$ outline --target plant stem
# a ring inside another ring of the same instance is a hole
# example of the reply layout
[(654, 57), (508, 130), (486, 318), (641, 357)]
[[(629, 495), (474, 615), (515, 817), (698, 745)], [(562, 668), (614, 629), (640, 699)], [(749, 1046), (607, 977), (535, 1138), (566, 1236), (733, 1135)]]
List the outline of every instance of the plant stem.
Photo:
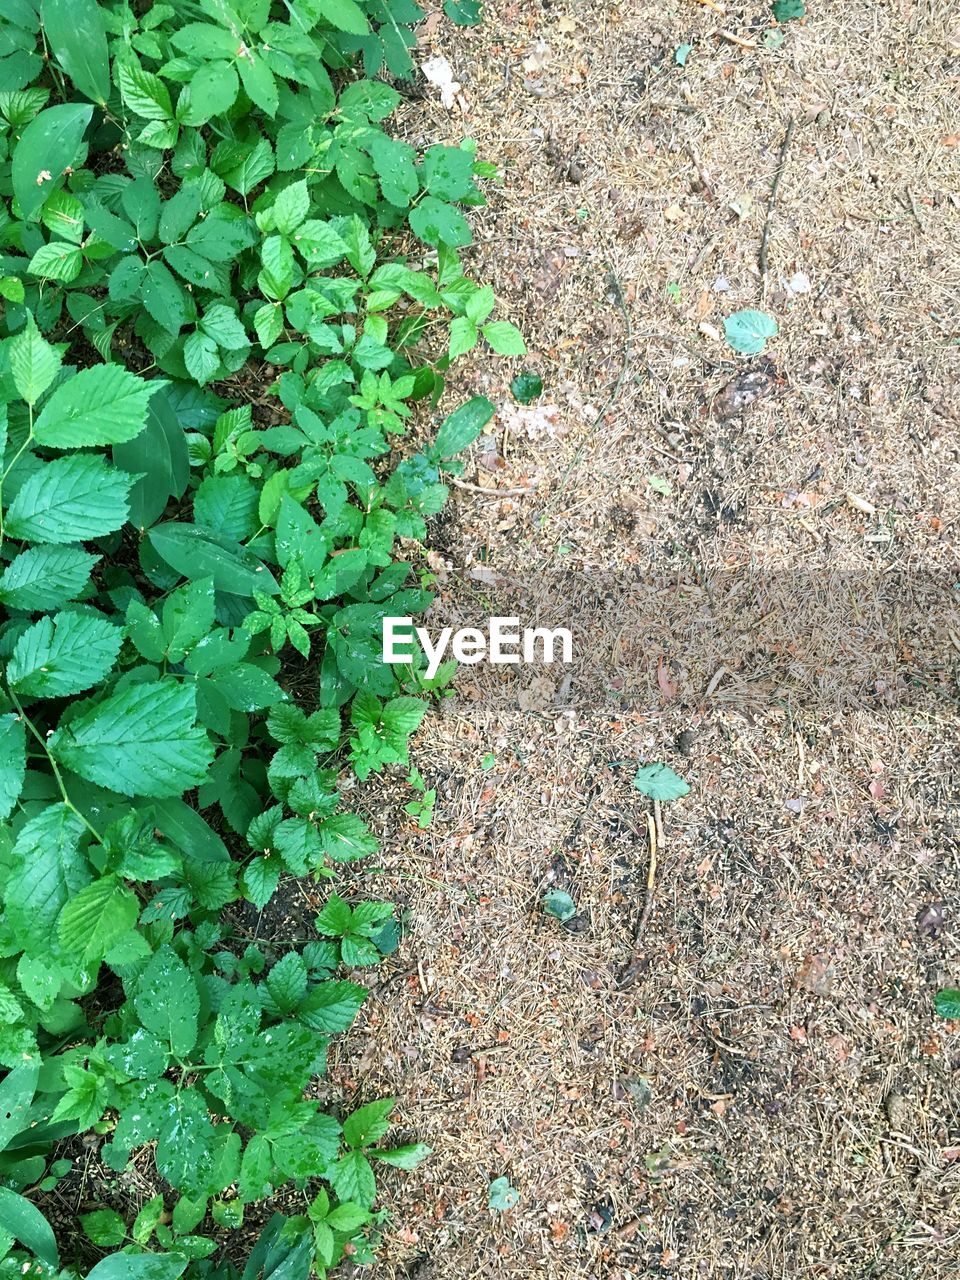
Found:
[(8, 690), (10, 697), (16, 708), (18, 714), (31, 733), (39, 743), (49, 764), (61, 794), (64, 805), (80, 819), (99, 844), (103, 842), (103, 837), (80, 810), (71, 800), (56, 761), (49, 751), (44, 738), (25, 712), (22, 705), (13, 690)]

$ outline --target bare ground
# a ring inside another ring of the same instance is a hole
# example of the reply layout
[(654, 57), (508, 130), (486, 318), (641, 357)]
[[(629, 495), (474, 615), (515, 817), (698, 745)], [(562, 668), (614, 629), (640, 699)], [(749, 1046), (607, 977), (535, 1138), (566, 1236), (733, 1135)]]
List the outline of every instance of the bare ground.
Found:
[[(609, 677), (563, 687), (462, 673), (457, 694), (420, 732), (415, 761), (439, 794), (435, 824), (424, 834), (403, 826), (401, 781), (363, 793), (372, 810), (392, 804), (383, 872), (361, 884), (408, 903), (407, 941), (333, 1065), (333, 1079), (359, 1098), (395, 1094), (401, 1128), (436, 1151), (416, 1172), (384, 1171), (384, 1202), (393, 1214), (377, 1278), (572, 1277), (943, 1277), (956, 1274), (960, 1226), (960, 1027), (933, 1016), (933, 992), (960, 977), (960, 781), (957, 703), (960, 629), (903, 596), (877, 604), (880, 583), (956, 581), (960, 455), (958, 381), (960, 17), (944, 3), (813, 3), (772, 49), (766, 6), (491, 0), (484, 25), (465, 33), (438, 16), (425, 24), (421, 55), (448, 57), (463, 92), (450, 113), (430, 86), (409, 111), (409, 136), (424, 143), (470, 136), (503, 173), (477, 223), (474, 276), (496, 286), (500, 313), (521, 325), (546, 388), (538, 411), (518, 416), (508, 387), (518, 362), (476, 358), (458, 390), (489, 394), (502, 410), (435, 533), (435, 566), (563, 584), (604, 582), (616, 636), (586, 646)], [(839, 573), (861, 631), (827, 591), (825, 620), (814, 630), (803, 606), (781, 612), (775, 641), (731, 595), (717, 644), (703, 643), (696, 604), (670, 593), (622, 613), (617, 584), (704, 567), (789, 576)], [(665, 760), (690, 781), (691, 794), (665, 808), (650, 919), (638, 937), (649, 868), (648, 803), (629, 783), (638, 762)], [(724, 316), (762, 306), (781, 326), (762, 357), (738, 358), (721, 339)], [(821, 643), (853, 649), (797, 700), (783, 686)], [(540, 910), (546, 887), (569, 891), (579, 913), (566, 927)], [(513, 1211), (488, 1210), (488, 1184), (505, 1175), (521, 1195)], [(752, 370), (760, 396), (730, 417), (733, 380)], [(882, 630), (894, 665), (875, 669), (870, 643)]]

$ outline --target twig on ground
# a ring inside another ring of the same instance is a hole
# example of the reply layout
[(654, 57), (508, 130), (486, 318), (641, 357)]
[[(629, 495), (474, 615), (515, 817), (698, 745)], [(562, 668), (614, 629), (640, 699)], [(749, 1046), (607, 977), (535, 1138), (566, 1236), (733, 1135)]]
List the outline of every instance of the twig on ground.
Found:
[(640, 962), (639, 952), (641, 943), (652, 913), (658, 861), (658, 848), (662, 847), (662, 820), (659, 801), (654, 801), (654, 814), (647, 813), (647, 836), (649, 855), (644, 907), (634, 931), (631, 957), (618, 976), (618, 987), (624, 988), (632, 984), (639, 972)]
[(465, 481), (453, 476), (449, 476), (445, 478), (456, 487), (471, 492), (481, 494), (487, 497), (498, 498), (514, 497), (530, 495), (535, 491), (531, 488), (521, 488), (503, 489), (489, 488)]
[(781, 146), (776, 170), (772, 179), (766, 214), (761, 239), (759, 254), (759, 265), (764, 296), (766, 292), (768, 271), (768, 247), (771, 223), (779, 186), (784, 172), (787, 154), (796, 129), (796, 121), (792, 116), (788, 121)]

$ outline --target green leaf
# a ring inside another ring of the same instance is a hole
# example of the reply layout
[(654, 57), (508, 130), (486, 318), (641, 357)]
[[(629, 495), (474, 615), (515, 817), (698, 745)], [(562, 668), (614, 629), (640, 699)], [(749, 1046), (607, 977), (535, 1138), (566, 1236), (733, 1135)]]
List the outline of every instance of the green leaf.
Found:
[(390, 1150), (372, 1150), (368, 1152), (369, 1156), (389, 1165), (409, 1171), (415, 1168), (432, 1153), (432, 1148), (428, 1144), (418, 1143), (404, 1146)]
[(481, 0), (444, 0), (444, 14), (456, 24), (462, 26), (471, 26), (478, 25), (482, 20), (482, 5)]
[(152, 396), (166, 385), (162, 380), (147, 381), (115, 364), (102, 364), (85, 369), (56, 388), (44, 407), (35, 426), (35, 435), (39, 444), (49, 448), (68, 449), (126, 442), (139, 435), (146, 423), (149, 402)]
[(48, 748), (57, 760), (86, 780), (122, 794), (157, 797), (176, 796), (202, 782), (213, 757), (213, 748), (203, 729), (196, 725), (196, 690), (173, 679), (165, 679), (146, 687), (134, 685), (90, 705), (59, 728), (48, 741)]
[(59, 65), (80, 92), (101, 105), (106, 105), (111, 89), (107, 41), (101, 6), (94, 0), (43, 0), (42, 19), (46, 39)]
[(152, 957), (140, 976), (133, 1004), (144, 1027), (170, 1046), (172, 1054), (181, 1059), (191, 1052), (197, 1042), (200, 1002), (196, 982), (184, 963), (169, 946), (162, 946)]
[(164, 602), (162, 615), (165, 646), (165, 655), (170, 662), (181, 663), (193, 647), (213, 630), (215, 607), (213, 579), (209, 577), (188, 584), (172, 592)]
[(526, 345), (519, 329), (510, 322), (502, 321), (495, 321), (482, 326), (482, 332), (484, 337), (496, 353), (507, 356), (518, 356), (526, 354)]
[(321, 10), (324, 21), (334, 28), (352, 35), (365, 35), (369, 30), (369, 24), (362, 10), (354, 0), (323, 0)]
[(215, 61), (201, 65), (182, 90), (177, 104), (176, 117), (181, 124), (191, 127), (199, 127), (205, 124), (213, 117), (228, 111), (236, 99), (239, 91), (239, 83), (234, 66), (224, 61)]
[(461, 452), (479, 436), (483, 429), (493, 417), (496, 411), (494, 404), (484, 397), (474, 397), (447, 417), (438, 432), (432, 451), (437, 458), (447, 459)]
[(59, 939), (69, 956), (81, 966), (98, 965), (105, 955), (135, 927), (139, 913), (139, 904), (136, 896), (115, 874), (100, 878), (84, 888), (68, 902), (59, 916), (58, 925)]
[(414, 163), (416, 152), (409, 144), (393, 139), (382, 133), (376, 133), (371, 141), (369, 149), (384, 198), (392, 204), (400, 208), (407, 208), (420, 189), (420, 184)]
[(945, 988), (936, 993), (934, 1003), (936, 1014), (946, 1019), (960, 1019), (960, 989), (954, 988)]
[(30, 1106), (36, 1090), (40, 1065), (39, 1060), (24, 1064), (9, 1072), (0, 1083), (0, 1151), (4, 1150), (14, 1138), (30, 1126)]
[(454, 317), (450, 325), (450, 339), (448, 353), (451, 360), (472, 350), (477, 343), (479, 332), (476, 324), (467, 317)]
[(153, 260), (145, 266), (141, 288), (143, 303), (148, 313), (170, 334), (178, 335), (188, 315), (186, 295), (182, 287), (166, 266), (158, 260)]
[(199, 183), (185, 183), (172, 197), (163, 204), (158, 226), (158, 234), (161, 242), (165, 245), (171, 245), (181, 240), (193, 225), (199, 215), (202, 203), (201, 189)]
[(642, 793), (653, 799), (666, 802), (679, 798), (688, 794), (690, 790), (689, 784), (668, 766), (661, 763), (653, 763), (639, 768), (633, 780), (633, 786)]
[(492, 1181), (489, 1186), (488, 1197), (488, 1207), (492, 1210), (498, 1212), (506, 1212), (516, 1207), (520, 1198), (519, 1192), (512, 1186), (506, 1177), (501, 1177)]
[(116, 1211), (109, 1209), (103, 1209), (79, 1215), (79, 1220), (85, 1234), (93, 1243), (102, 1247), (112, 1248), (120, 1245), (126, 1240), (126, 1228), (123, 1218)]
[(117, 74), (123, 103), (134, 113), (147, 120), (164, 121), (172, 119), (173, 113), (169, 92), (163, 81), (157, 76), (144, 70), (133, 60), (118, 63)]
[(224, 303), (214, 303), (207, 308), (200, 323), (200, 328), (222, 348), (229, 351), (241, 350), (249, 346), (250, 342), (243, 325), (233, 310)]
[(566, 921), (572, 918), (576, 913), (576, 906), (571, 896), (560, 890), (554, 889), (547, 892), (542, 899), (542, 903), (544, 911), (562, 921)]
[(40, 247), (34, 254), (27, 267), (30, 273), (41, 277), (67, 283), (76, 279), (82, 269), (83, 261), (81, 249), (77, 246), (61, 241), (54, 241)]
[(310, 209), (310, 199), (306, 181), (300, 180), (290, 184), (278, 194), (271, 211), (275, 229), (285, 236), (292, 236), (305, 220)]
[(102, 1259), (87, 1274), (86, 1280), (175, 1280), (183, 1274), (189, 1264), (189, 1258), (175, 1253), (167, 1254), (152, 1253), (137, 1255), (118, 1253)]
[(214, 168), (228, 186), (245, 196), (259, 183), (272, 174), (275, 166), (274, 157), (269, 141), (261, 137), (253, 147), (242, 145), (239, 156), (226, 165), (218, 165), (214, 155)]
[(113, 667), (119, 653), (122, 637), (122, 630), (106, 619), (95, 614), (66, 611), (53, 616), (46, 616), (22, 633), (16, 643), (6, 673), (9, 686), (22, 697), (31, 698), (61, 697), (79, 693), (100, 683)]
[(375, 1142), (389, 1130), (389, 1116), (396, 1107), (396, 1099), (389, 1098), (378, 1100), (361, 1107), (343, 1121), (343, 1140), (350, 1148), (360, 1148)]
[(426, 196), (411, 212), (409, 216), (410, 227), (419, 238), (429, 245), (435, 246), (442, 244), (452, 247), (461, 247), (471, 244), (472, 236), (468, 223), (461, 213), (452, 205), (440, 200), (433, 196)]
[(198, 330), (188, 335), (184, 345), (184, 362), (189, 373), (198, 382), (203, 385), (212, 379), (220, 367), (220, 356), (215, 340)]
[(806, 9), (803, 0), (773, 0), (772, 11), (774, 18), (780, 23), (805, 17)]
[(351, 813), (339, 813), (324, 819), (319, 825), (318, 830), (323, 850), (332, 860), (341, 862), (354, 861), (376, 852), (379, 846), (377, 841), (359, 815)]
[[(251, 100), (257, 106), (268, 116), (272, 118), (276, 115), (279, 102), (279, 95), (275, 79), (265, 60), (257, 51), (250, 50), (238, 61), (238, 68), (244, 89)], [(336, 0), (337, 4), (347, 0)]]
[(519, 403), (527, 405), (539, 398), (543, 391), (543, 381), (541, 377), (529, 370), (524, 370), (511, 381), (511, 391), (514, 397)]
[(355, 1202), (367, 1208), (372, 1204), (376, 1194), (375, 1176), (369, 1162), (361, 1151), (351, 1151), (329, 1168), (325, 1175), (330, 1182), (340, 1200)]
[(725, 335), (730, 346), (736, 351), (743, 354), (756, 354), (762, 352), (766, 344), (766, 340), (777, 335), (778, 329), (776, 321), (768, 314), (760, 311), (748, 309), (733, 313), (724, 320)]
[(6, 819), (13, 809), (19, 797), (25, 777), (26, 757), (25, 731), (23, 723), (18, 716), (11, 714), (0, 715), (0, 820)]
[(62, 357), (58, 351), (41, 336), (32, 315), (28, 313), (25, 327), (8, 341), (7, 347), (11, 372), (17, 392), (31, 406), (36, 403), (53, 382), (60, 369)]
[(56, 609), (79, 594), (86, 584), (98, 558), (76, 547), (36, 546), (23, 551), (5, 568), (0, 580), (0, 601), (9, 607), (29, 612), (42, 609)]
[(140, 474), (130, 493), (130, 522), (141, 530), (153, 523), (163, 512), (170, 497), (180, 498), (188, 486), (190, 470), (190, 461), (185, 433), (164, 386), (160, 383), (160, 388), (151, 398), (148, 408), (146, 428), (132, 441), (113, 447), (113, 461), (130, 474)]
[(12, 168), (13, 188), (24, 219), (33, 220), (49, 194), (60, 187), (66, 168), (76, 165), (84, 134), (93, 114), (93, 105), (69, 103), (48, 108), (37, 115), (26, 127), (13, 153)]
[(367, 994), (366, 988), (349, 982), (329, 982), (318, 983), (309, 993), (298, 1011), (298, 1018), (312, 1030), (327, 1034), (342, 1032), (349, 1028)]
[(307, 968), (302, 956), (295, 952), (290, 952), (272, 967), (265, 981), (266, 988), (277, 1012), (284, 1016), (295, 1010), (307, 993)]
[(52, 935), (57, 918), (71, 896), (81, 890), (90, 878), (86, 856), (79, 849), (79, 840), (87, 831), (82, 819), (64, 804), (51, 804), (21, 829), (10, 857), (10, 874), (5, 891), (7, 922), (22, 945), (37, 945), (36, 940), (43, 939), (43, 949), (49, 950), (48, 938)]
[(53, 1231), (40, 1210), (24, 1197), (6, 1187), (0, 1186), (0, 1221), (5, 1231), (10, 1233), (46, 1264), (55, 1268), (59, 1268), (59, 1257)]
[(278, 594), (280, 589), (272, 574), (252, 552), (237, 543), (196, 526), (172, 522), (153, 527), (147, 536), (160, 557), (179, 573), (192, 580), (212, 576), (216, 590), (251, 598), (255, 591), (270, 595)]
[(128, 514), (127, 496), (134, 478), (109, 466), (97, 455), (75, 454), (43, 464), (21, 487), (10, 507), (5, 525), (7, 534), (14, 538), (36, 542), (64, 544), (102, 536), (122, 527)]

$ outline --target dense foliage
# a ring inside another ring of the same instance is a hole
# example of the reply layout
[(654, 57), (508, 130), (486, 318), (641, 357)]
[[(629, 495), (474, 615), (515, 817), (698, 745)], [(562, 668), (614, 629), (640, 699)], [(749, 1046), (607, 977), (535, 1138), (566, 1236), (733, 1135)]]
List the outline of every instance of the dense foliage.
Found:
[[(491, 318), (493, 294), (465, 277), (457, 251), (471, 240), (462, 207), (483, 202), (476, 180), (491, 173), (466, 145), (416, 151), (381, 128), (400, 98), (387, 79), (410, 75), (414, 0), (184, 0), (155, 4), (63, 0), (4, 0), (0, 7), (0, 456), (0, 1064), (0, 1274), (75, 1277), (97, 1257), (89, 1280), (239, 1277), (219, 1247), (250, 1205), (287, 1183), (304, 1192), (300, 1216), (273, 1216), (241, 1275), (293, 1280), (373, 1256), (377, 1161), (412, 1168), (426, 1149), (385, 1143), (391, 1099), (333, 1117), (307, 1094), (332, 1036), (350, 1027), (366, 989), (342, 976), (397, 946), (391, 906), (328, 896), (313, 939), (256, 945), (243, 935), (244, 901), (262, 909), (286, 875), (322, 877), (377, 848), (365, 822), (342, 804), (338, 782), (405, 761), (435, 679), (380, 663), (382, 617), (420, 612), (431, 598), (401, 550), (421, 540), (447, 494), (444, 476), (494, 412), (479, 398), (449, 414), (432, 443), (416, 452), (401, 448), (415, 402), (438, 403), (448, 362), (482, 340), (503, 355), (524, 351), (515, 327)], [(104, 1138), (100, 1157), (119, 1173), (133, 1157), (159, 1189), (132, 1222), (106, 1207), (83, 1218), (86, 1247), (65, 1258), (37, 1203), (69, 1170), (70, 1137), (91, 1129)], [(451, 16), (476, 21), (473, 3), (448, 6)]]

